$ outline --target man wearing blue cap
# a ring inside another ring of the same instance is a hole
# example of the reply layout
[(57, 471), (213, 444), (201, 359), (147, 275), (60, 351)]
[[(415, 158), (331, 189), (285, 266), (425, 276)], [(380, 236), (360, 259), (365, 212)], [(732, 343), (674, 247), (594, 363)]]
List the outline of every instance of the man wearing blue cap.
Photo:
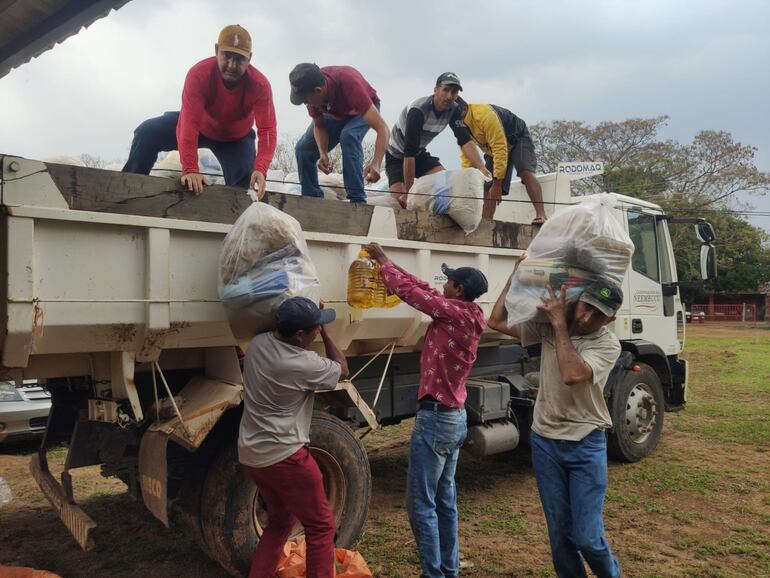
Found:
[[(247, 349), (244, 361), (244, 408), (238, 439), (238, 457), (246, 475), (256, 483), (269, 512), (270, 520), (261, 537), (251, 563), (250, 577), (273, 576), (285, 543), (298, 519), (304, 526), (307, 546), (307, 576), (330, 578), (334, 576), (334, 539), (336, 524), (324, 491), (322, 475), (308, 448), (315, 391), (332, 391), (339, 381), (348, 377), (347, 360), (324, 327), (336, 318), (335, 310), (321, 309), (305, 297), (293, 297), (283, 302), (277, 310), (277, 330), (256, 335)], [(327, 359), (307, 349), (320, 334), (324, 343)]]
[(371, 257), (379, 263), (384, 284), (402, 300), (433, 319), (425, 334), (420, 364), (420, 382), (418, 392), (418, 409), (411, 439), (407, 489), (407, 511), (421, 560), (422, 576), (428, 578), (442, 578), (459, 576), (458, 521), (456, 499), (455, 472), (460, 448), (467, 434), (466, 413), (463, 405), (467, 396), (466, 380), (475, 361), (479, 341), (485, 326), (482, 308), (474, 301), (488, 290), (486, 277), (477, 269), (470, 267), (450, 268), (443, 264), (442, 271), (448, 279), (440, 292), (393, 263), (377, 243), (364, 246)]
[(621, 351), (619, 340), (608, 328), (623, 301), (622, 289), (613, 282), (601, 279), (586, 288), (575, 303), (566, 302), (566, 289), (563, 285), (557, 295), (549, 285), (539, 308), (547, 317), (548, 323), (527, 322), (512, 328), (508, 328), (505, 301), (510, 285), (510, 280), (498, 298), (488, 322), (490, 328), (520, 339), (524, 347), (541, 342), (540, 380), (534, 411), (530, 443), (537, 484), (547, 523), (554, 567), (559, 578), (585, 578), (584, 560), (598, 578), (615, 578), (620, 576), (620, 567), (604, 535), (602, 512), (608, 480), (605, 431), (613, 426), (603, 393), (604, 387)]

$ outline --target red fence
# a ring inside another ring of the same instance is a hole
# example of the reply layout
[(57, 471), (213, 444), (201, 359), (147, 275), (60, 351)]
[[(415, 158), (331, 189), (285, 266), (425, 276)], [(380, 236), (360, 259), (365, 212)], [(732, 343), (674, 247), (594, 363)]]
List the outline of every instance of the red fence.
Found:
[(712, 305), (706, 304), (693, 304), (691, 308), (691, 314), (694, 321), (703, 312), (706, 321), (728, 321), (753, 322), (757, 320), (757, 309), (755, 304), (744, 303), (742, 304), (716, 304)]

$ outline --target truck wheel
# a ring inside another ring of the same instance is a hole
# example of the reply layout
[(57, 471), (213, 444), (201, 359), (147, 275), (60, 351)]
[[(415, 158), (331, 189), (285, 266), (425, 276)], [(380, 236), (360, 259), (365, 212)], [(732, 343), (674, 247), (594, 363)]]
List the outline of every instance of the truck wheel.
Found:
[[(269, 517), (255, 484), (243, 474), (238, 464), (236, 443), (226, 443), (213, 460), (203, 488), (201, 499), (201, 528), (210, 554), (232, 575), (248, 575), (251, 558)], [(310, 449), (324, 477), (324, 487), (337, 523), (337, 547), (349, 547), (358, 539), (366, 519), (371, 491), (371, 473), (365, 450), (351, 429), (339, 419), (322, 412), (314, 412), (312, 421)], [(302, 530), (299, 524), (293, 535), (299, 535)]]
[(648, 364), (638, 363), (640, 372), (626, 371), (613, 387), (610, 406), (613, 428), (608, 437), (608, 454), (611, 459), (623, 462), (636, 462), (651, 453), (657, 445), (662, 432), (664, 416), (664, 397), (660, 378)]

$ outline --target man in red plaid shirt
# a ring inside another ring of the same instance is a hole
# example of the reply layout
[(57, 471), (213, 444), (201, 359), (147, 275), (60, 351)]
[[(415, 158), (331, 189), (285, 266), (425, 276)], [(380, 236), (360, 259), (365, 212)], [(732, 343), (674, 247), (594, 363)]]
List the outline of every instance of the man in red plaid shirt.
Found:
[(488, 290), (487, 280), (479, 270), (470, 267), (452, 268), (441, 265), (447, 281), (440, 292), (393, 263), (377, 243), (364, 246), (372, 258), (378, 262), (385, 285), (407, 304), (430, 316), (433, 320), (426, 331), (422, 353), (417, 415), (410, 444), (410, 457), (407, 490), (407, 510), (420, 555), (423, 576), (429, 578), (458, 577), (459, 565), (455, 473), (460, 447), (468, 434), (464, 404), (467, 395), (466, 380), (475, 361), (479, 339), (486, 325), (482, 309), (474, 301)]

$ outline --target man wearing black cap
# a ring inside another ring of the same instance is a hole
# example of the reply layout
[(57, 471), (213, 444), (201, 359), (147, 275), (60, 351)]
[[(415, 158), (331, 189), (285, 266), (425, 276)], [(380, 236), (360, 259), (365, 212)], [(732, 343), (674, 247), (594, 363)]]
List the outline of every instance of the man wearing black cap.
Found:
[(512, 328), (508, 328), (505, 300), (510, 284), (510, 279), (497, 301), (488, 322), (490, 328), (520, 339), (523, 346), (542, 343), (539, 389), (535, 405), (530, 443), (537, 483), (548, 527), (554, 567), (560, 578), (585, 576), (583, 559), (598, 577), (620, 577), (620, 567), (604, 535), (602, 512), (607, 483), (606, 430), (613, 426), (603, 394), (604, 385), (622, 350), (618, 338), (608, 329), (623, 301), (622, 290), (611, 281), (600, 280), (586, 288), (576, 303), (567, 303), (565, 286), (561, 287), (557, 296), (549, 285), (539, 308), (548, 317), (548, 323), (527, 322)]
[[(367, 202), (363, 182), (377, 182), (380, 178), (380, 170), (390, 132), (379, 112), (380, 102), (376, 92), (357, 69), (349, 66), (328, 66), (321, 68), (312, 63), (300, 63), (289, 74), (291, 89), (290, 99), (294, 105), (305, 104), (312, 119), (311, 125), (297, 143), (295, 150), (301, 187), (303, 196), (322, 197), (316, 166), (327, 175), (333, 170), (328, 154), (339, 143), (342, 150), (343, 180), (348, 198), (352, 202)], [(372, 160), (365, 169), (362, 142), (370, 127), (376, 131), (375, 148)]]
[(464, 405), (467, 396), (466, 381), (475, 360), (480, 337), (485, 327), (483, 312), (475, 300), (488, 291), (487, 280), (481, 271), (472, 267), (448, 268), (445, 263), (441, 269), (448, 279), (440, 292), (393, 263), (377, 243), (364, 246), (371, 257), (379, 263), (384, 284), (402, 300), (433, 319), (425, 333), (421, 357), (417, 415), (410, 443), (410, 455), (407, 488), (407, 511), (421, 559), (422, 576), (429, 578), (457, 576), (459, 571), (458, 522), (454, 477), (460, 448), (467, 434), (466, 415)]
[[(261, 537), (251, 563), (250, 576), (273, 576), (284, 545), (298, 519), (304, 527), (307, 546), (307, 576), (333, 577), (334, 539), (336, 524), (324, 491), (322, 475), (308, 448), (315, 391), (333, 390), (339, 381), (349, 376), (346, 359), (325, 329), (325, 325), (335, 320), (335, 310), (320, 309), (310, 300), (303, 297), (293, 297), (283, 302), (277, 310), (277, 330), (256, 335), (249, 346), (244, 360), (244, 408), (238, 439), (238, 457), (246, 475), (256, 483), (269, 512), (270, 520)], [(323, 358), (307, 348), (320, 335), (324, 344), (327, 358)]]
[(444, 170), (439, 159), (429, 154), (425, 148), (448, 124), (453, 132), (458, 144), (473, 166), (489, 177), (490, 173), (486, 168), (455, 102), (462, 88), (458, 76), (452, 72), (445, 72), (438, 77), (432, 95), (416, 99), (404, 108), (391, 132), (386, 155), (386, 169), (391, 194), (406, 208), (407, 194), (416, 178)]

